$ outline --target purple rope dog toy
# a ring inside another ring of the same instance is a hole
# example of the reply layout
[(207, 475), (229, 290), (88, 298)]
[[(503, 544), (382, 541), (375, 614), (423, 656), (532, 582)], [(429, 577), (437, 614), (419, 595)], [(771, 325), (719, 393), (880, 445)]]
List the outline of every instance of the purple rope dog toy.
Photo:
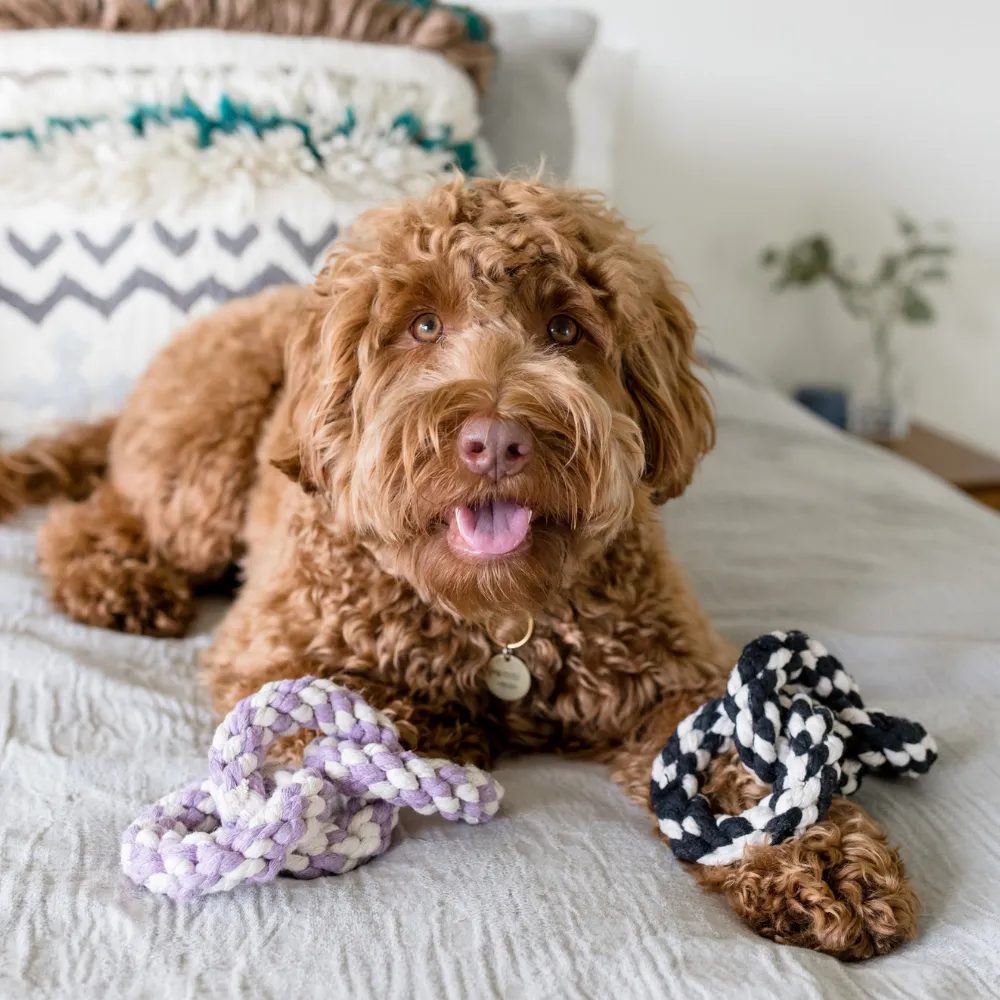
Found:
[[(241, 701), (216, 730), (209, 756), (210, 778), (169, 794), (145, 810), (122, 836), (122, 867), (130, 879), (152, 891), (183, 900), (275, 879), (280, 872), (302, 879), (346, 872), (388, 850), (401, 806), (472, 824), (487, 822), (496, 813), (504, 789), (479, 768), (420, 757), (402, 749), (393, 723), (354, 692), (328, 681), (308, 676), (266, 684), (259, 692)], [(296, 771), (265, 763), (269, 746), (302, 727), (322, 732), (305, 748), (303, 766)]]

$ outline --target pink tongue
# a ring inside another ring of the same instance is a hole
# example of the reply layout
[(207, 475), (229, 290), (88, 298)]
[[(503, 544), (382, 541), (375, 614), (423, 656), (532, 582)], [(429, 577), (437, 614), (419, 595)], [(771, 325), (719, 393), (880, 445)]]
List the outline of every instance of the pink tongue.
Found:
[(518, 547), (526, 537), (530, 526), (531, 510), (509, 502), (495, 501), (475, 510), (465, 507), (456, 508), (456, 526), (461, 537), (472, 553), (486, 555), (499, 555), (507, 553)]

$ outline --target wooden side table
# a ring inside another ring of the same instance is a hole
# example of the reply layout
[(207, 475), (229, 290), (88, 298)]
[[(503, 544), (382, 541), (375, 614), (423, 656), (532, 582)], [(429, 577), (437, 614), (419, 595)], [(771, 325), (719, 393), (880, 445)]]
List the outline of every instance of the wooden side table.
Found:
[(882, 446), (937, 475), (981, 502), (1000, 511), (1000, 458), (996, 458), (921, 425), (913, 424), (906, 438), (891, 442), (877, 442)]

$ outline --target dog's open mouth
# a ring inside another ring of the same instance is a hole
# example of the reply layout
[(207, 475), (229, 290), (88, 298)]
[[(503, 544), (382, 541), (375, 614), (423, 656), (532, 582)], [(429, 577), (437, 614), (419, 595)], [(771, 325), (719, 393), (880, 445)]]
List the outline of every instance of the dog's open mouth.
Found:
[(532, 513), (528, 508), (509, 501), (493, 500), (472, 507), (466, 506), (456, 508), (450, 516), (447, 535), (450, 546), (457, 554), (477, 559), (488, 559), (509, 555), (527, 546), (531, 529)]

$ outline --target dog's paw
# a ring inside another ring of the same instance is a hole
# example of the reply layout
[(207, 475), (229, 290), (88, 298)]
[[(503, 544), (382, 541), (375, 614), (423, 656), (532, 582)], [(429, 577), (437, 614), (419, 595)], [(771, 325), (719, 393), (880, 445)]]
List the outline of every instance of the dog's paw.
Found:
[(39, 528), (37, 539), (39, 565), (47, 578), (53, 603), (75, 620), (87, 625), (159, 637), (175, 637), (184, 634), (193, 617), (195, 610), (190, 579), (152, 550), (140, 521), (128, 512), (123, 501), (110, 486), (103, 486), (85, 502), (54, 504), (47, 522)]
[(178, 637), (185, 633), (193, 617), (195, 608), (190, 583), (184, 575), (161, 561), (121, 556), (102, 552), (93, 552), (72, 562), (50, 578), (51, 596), (54, 604), (75, 620), (84, 624), (130, 633), (159, 637)]
[(915, 936), (918, 902), (897, 851), (889, 846), (880, 828), (858, 807), (842, 798), (834, 801), (827, 819), (808, 830), (802, 838), (775, 846), (751, 848), (740, 862), (724, 867), (695, 866), (699, 880), (706, 886), (725, 893), (734, 910), (759, 933), (778, 942), (817, 950), (844, 960), (859, 960), (888, 952)]

